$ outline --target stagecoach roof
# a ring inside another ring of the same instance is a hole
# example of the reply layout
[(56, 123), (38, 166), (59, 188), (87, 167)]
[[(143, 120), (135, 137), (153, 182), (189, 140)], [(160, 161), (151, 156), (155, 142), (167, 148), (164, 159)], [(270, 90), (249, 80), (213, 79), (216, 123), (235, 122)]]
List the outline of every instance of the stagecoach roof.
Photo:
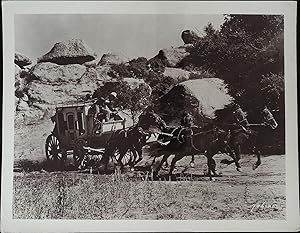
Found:
[(94, 103), (92, 102), (80, 102), (82, 103), (76, 102), (78, 103), (64, 103), (58, 104), (57, 103), (56, 108), (63, 108), (78, 107), (90, 106)]

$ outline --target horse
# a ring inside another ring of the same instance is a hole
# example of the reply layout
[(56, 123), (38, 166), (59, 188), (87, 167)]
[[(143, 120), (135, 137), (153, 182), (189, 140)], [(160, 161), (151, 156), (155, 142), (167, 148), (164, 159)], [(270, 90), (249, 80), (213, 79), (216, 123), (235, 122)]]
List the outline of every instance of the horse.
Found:
[[(117, 164), (123, 168), (122, 160), (127, 151), (130, 150), (134, 153), (134, 157), (129, 163), (132, 168), (135, 164), (142, 160), (142, 150), (143, 146), (145, 146), (147, 141), (154, 132), (158, 129), (164, 129), (166, 126), (159, 116), (153, 112), (146, 111), (141, 114), (138, 122), (136, 125), (129, 127), (125, 129), (121, 129), (114, 132), (114, 133), (108, 141), (106, 146), (105, 151), (102, 162), (107, 166), (109, 159), (109, 157), (113, 154), (116, 149), (118, 150), (120, 155), (118, 159)], [(138, 155), (138, 159), (136, 158)]]
[[(240, 151), (241, 146), (247, 146), (257, 157), (257, 161), (253, 164), (252, 169), (254, 170), (260, 166), (261, 162), (261, 154), (260, 149), (267, 136), (273, 132), (277, 128), (278, 124), (270, 110), (265, 106), (261, 112), (261, 123), (252, 124), (247, 121), (243, 121), (240, 127), (228, 126), (231, 128), (230, 133), (230, 138), (229, 143), (230, 147), (234, 150), (238, 160), (240, 159), (241, 149)], [(223, 159), (220, 163), (229, 164), (235, 162), (234, 160)]]
[[(173, 132), (169, 142), (166, 146), (162, 147), (158, 154), (150, 155), (154, 157), (152, 164), (153, 166), (157, 157), (163, 156), (162, 160), (160, 161), (158, 166), (154, 169), (153, 174), (154, 179), (156, 179), (159, 171), (162, 166), (167, 160), (171, 155), (175, 155), (171, 162), (171, 165), (169, 171), (170, 178), (175, 167), (176, 162), (180, 160), (186, 156), (193, 156), (197, 154), (202, 153), (207, 157), (208, 173), (211, 181), (212, 179), (212, 173), (216, 176), (216, 164), (213, 158), (213, 156), (219, 152), (229, 153), (233, 160), (237, 160), (234, 152), (227, 143), (228, 137), (228, 132), (220, 129), (214, 125), (208, 125), (204, 127), (193, 126), (189, 127), (177, 127)], [(235, 164), (238, 170), (240, 167), (238, 163)], [(167, 133), (163, 133), (163, 135)]]

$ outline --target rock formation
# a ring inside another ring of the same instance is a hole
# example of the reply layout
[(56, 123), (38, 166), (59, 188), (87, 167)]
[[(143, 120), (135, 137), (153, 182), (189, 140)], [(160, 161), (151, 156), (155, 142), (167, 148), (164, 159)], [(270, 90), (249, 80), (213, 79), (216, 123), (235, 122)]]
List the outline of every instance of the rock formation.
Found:
[(20, 68), (24, 68), (24, 67), (29, 65), (32, 64), (32, 61), (26, 56), (20, 53), (15, 53), (14, 63), (20, 67)]
[(128, 59), (121, 55), (122, 54), (112, 53), (106, 53), (108, 54), (104, 54), (101, 58), (98, 64), (100, 66), (106, 65), (110, 65), (117, 64), (126, 63)]
[(178, 84), (172, 88), (169, 92), (159, 99), (157, 103), (154, 104), (155, 110), (159, 115), (164, 116), (168, 116), (164, 119), (170, 124), (179, 124), (182, 114), (187, 111), (192, 113), (195, 119), (195, 123), (199, 125), (204, 125), (211, 122), (215, 117), (215, 111), (219, 109), (223, 109), (227, 105), (231, 104), (235, 99), (229, 95), (227, 88), (223, 80), (216, 78), (205, 78), (203, 79), (189, 80)]
[(182, 46), (174, 48), (164, 49), (160, 50), (158, 54), (155, 58), (161, 59), (166, 65), (168, 67), (178, 67), (178, 66), (182, 60), (190, 54), (188, 51), (188, 48), (192, 45), (185, 45), (183, 46)]
[(94, 60), (96, 57), (96, 55), (88, 45), (81, 39), (73, 39), (65, 41), (56, 43), (53, 47), (49, 52), (38, 59), (38, 63), (45, 62), (50, 62), (55, 63), (60, 65), (73, 64), (82, 64), (86, 62)]
[(186, 30), (182, 32), (181, 37), (184, 43), (187, 44), (193, 44), (197, 43), (198, 40), (199, 42), (200, 37), (195, 32), (191, 30)]

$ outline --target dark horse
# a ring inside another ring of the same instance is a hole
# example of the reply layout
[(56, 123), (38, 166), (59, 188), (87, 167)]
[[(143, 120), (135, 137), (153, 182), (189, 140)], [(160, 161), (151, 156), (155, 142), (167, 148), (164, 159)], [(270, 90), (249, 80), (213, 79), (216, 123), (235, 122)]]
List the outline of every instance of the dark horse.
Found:
[(127, 151), (131, 150), (135, 156), (130, 160), (129, 165), (132, 166), (142, 160), (142, 149), (151, 135), (153, 133), (159, 129), (165, 128), (165, 124), (158, 115), (153, 112), (149, 111), (144, 111), (141, 115), (137, 124), (131, 127), (125, 129), (117, 130), (112, 136), (109, 140), (105, 149), (105, 153), (103, 157), (102, 162), (107, 166), (109, 159), (109, 157), (113, 154), (115, 150), (119, 150), (119, 157), (117, 163), (123, 168), (122, 160)]
[[(162, 166), (167, 160), (170, 155), (176, 155), (172, 161), (169, 173), (171, 175), (177, 161), (188, 155), (192, 155), (194, 161), (194, 154), (204, 153), (208, 160), (207, 162), (209, 170), (210, 180), (211, 178), (211, 173), (216, 174), (215, 168), (216, 164), (213, 158), (213, 156), (219, 152), (229, 153), (230, 155), (236, 163), (237, 171), (240, 167), (234, 153), (234, 152), (227, 143), (229, 139), (229, 131), (223, 130), (212, 124), (204, 127), (192, 126), (187, 127), (183, 126), (175, 127), (171, 127), (167, 126), (165, 122), (155, 113), (156, 122), (160, 122), (158, 129), (162, 131), (159, 132), (155, 131), (159, 134), (158, 138), (158, 142), (162, 145), (161, 150), (154, 152), (159, 154), (150, 155), (154, 157), (153, 164), (155, 163), (155, 158), (164, 155), (160, 163), (153, 173), (154, 177), (157, 177), (158, 172)], [(145, 114), (145, 119), (149, 118), (152, 115)]]
[[(257, 160), (255, 164), (253, 164), (253, 171), (261, 164), (261, 155), (260, 148), (262, 147), (263, 143), (268, 136), (272, 133), (272, 131), (276, 129), (278, 125), (272, 114), (269, 109), (265, 106), (261, 112), (261, 123), (252, 124), (248, 122), (248, 120), (243, 119), (238, 126), (231, 124), (223, 124), (223, 128), (230, 129), (230, 136), (229, 145), (234, 151), (239, 161), (240, 157), (240, 149), (242, 145), (248, 147), (257, 156)], [(220, 162), (228, 164), (235, 162), (234, 160), (229, 160), (225, 159)]]
[[(163, 148), (159, 151), (155, 153), (159, 153), (154, 155), (153, 165), (155, 162), (156, 157), (164, 156), (160, 162), (153, 172), (154, 178), (157, 178), (158, 173), (163, 164), (164, 164), (171, 155), (175, 155), (171, 163), (169, 171), (169, 176), (172, 176), (172, 173), (175, 167), (176, 162), (180, 160), (186, 156), (193, 156), (200, 153), (204, 154), (207, 157), (208, 173), (210, 177), (210, 180), (212, 180), (212, 174), (217, 175), (215, 170), (216, 166), (213, 156), (219, 152), (229, 153), (234, 160), (236, 160), (236, 156), (227, 143), (228, 139), (228, 132), (220, 129), (213, 125), (208, 125), (204, 127), (190, 126), (192, 127), (179, 127), (172, 131), (172, 135), (168, 144), (162, 147)], [(238, 163), (235, 164), (238, 170), (240, 167)]]

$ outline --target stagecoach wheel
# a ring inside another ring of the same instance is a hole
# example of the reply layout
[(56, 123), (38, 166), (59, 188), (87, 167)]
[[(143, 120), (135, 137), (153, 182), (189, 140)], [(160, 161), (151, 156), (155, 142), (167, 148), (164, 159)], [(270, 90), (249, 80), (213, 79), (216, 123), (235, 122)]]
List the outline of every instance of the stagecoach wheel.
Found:
[(84, 168), (86, 164), (85, 165), (86, 159), (86, 150), (82, 147), (86, 145), (86, 142), (82, 139), (81, 139), (77, 141), (76, 142), (73, 152), (73, 156), (74, 164), (76, 168)]
[(66, 151), (62, 146), (60, 142), (57, 137), (51, 134), (47, 137), (45, 147), (46, 156), (47, 160), (52, 161), (58, 160), (63, 161), (66, 159)]
[[(131, 161), (132, 163), (132, 161), (134, 157), (133, 153), (129, 148), (124, 155), (121, 161), (122, 165), (125, 166), (129, 164)], [(116, 160), (117, 161), (118, 161), (121, 155), (119, 150), (117, 149), (116, 148), (114, 152), (114, 156)]]

